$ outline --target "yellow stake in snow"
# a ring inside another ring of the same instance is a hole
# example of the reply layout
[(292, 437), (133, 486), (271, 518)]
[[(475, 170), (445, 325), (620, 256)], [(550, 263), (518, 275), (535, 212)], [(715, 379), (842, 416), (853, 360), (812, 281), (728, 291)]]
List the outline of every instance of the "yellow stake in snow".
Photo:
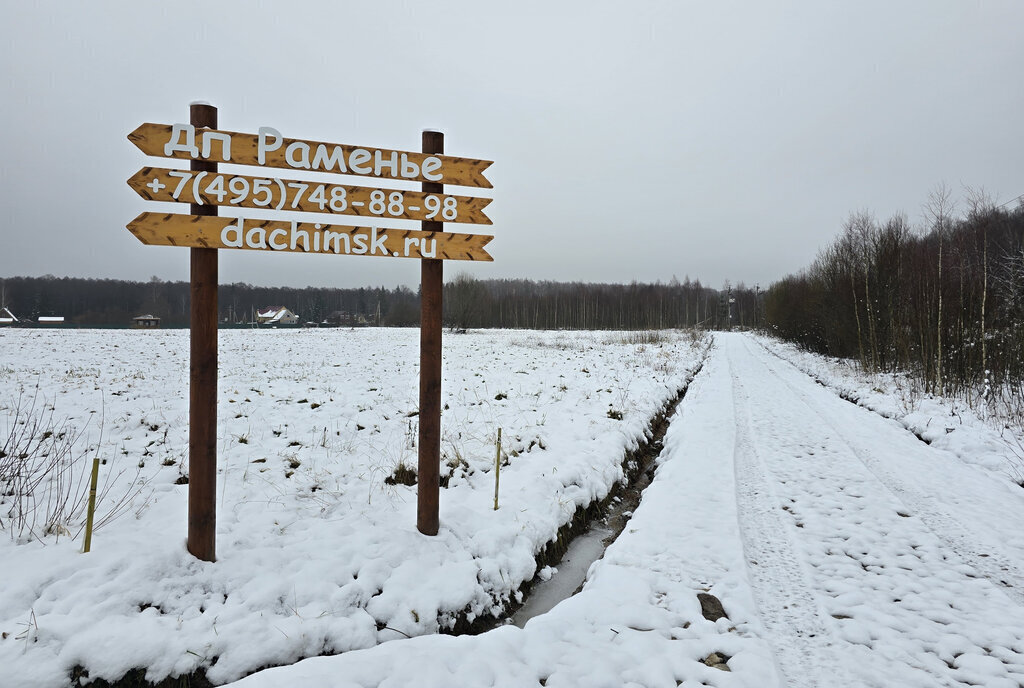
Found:
[(94, 458), (92, 469), (87, 512), (87, 519), (85, 537), (83, 552), (89, 552), (91, 547), (91, 541), (93, 526), (98, 476), (98, 471), (100, 463), (100, 458)]
[(497, 433), (495, 468), (495, 485), (494, 506), (494, 510), (498, 509), (499, 482), (500, 472), (501, 446), (501, 429), (499, 426)]

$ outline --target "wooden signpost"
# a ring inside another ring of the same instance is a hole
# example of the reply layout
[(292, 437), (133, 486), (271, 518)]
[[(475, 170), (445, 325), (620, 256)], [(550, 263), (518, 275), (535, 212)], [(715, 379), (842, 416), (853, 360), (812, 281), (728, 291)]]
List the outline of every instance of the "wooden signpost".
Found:
[[(187, 549), (197, 558), (211, 562), (215, 560), (216, 546), (217, 392), (218, 370), (217, 346), (218, 294), (218, 255), (216, 249), (193, 246), (190, 250), (190, 344), (189, 479)], [(190, 107), (191, 126), (217, 128), (217, 109), (207, 104), (194, 102)], [(217, 173), (217, 164), (202, 160), (192, 160), (190, 170), (194, 173)], [(217, 216), (217, 207), (194, 204), (189, 207), (193, 214), (200, 216)]]
[[(425, 258), (421, 263), (421, 280), (420, 367), (418, 454), (417, 483), (417, 527), (420, 532), (429, 535), (437, 535), (439, 527), (440, 444), (441, 438), (440, 419), (441, 409), (443, 260)], [(422, 135), (422, 149), (425, 154), (441, 154), (444, 150), (444, 138), (442, 132), (424, 131)], [(428, 194), (443, 194), (442, 183), (424, 180), (421, 191)], [(423, 220), (420, 227), (426, 232), (440, 232), (444, 226), (440, 221)]]
[[(192, 103), (189, 124), (142, 124), (127, 136), (145, 155), (190, 160), (190, 170), (144, 167), (128, 180), (129, 186), (148, 201), (191, 203), (191, 214), (143, 212), (126, 226), (143, 244), (190, 247), (191, 315), (188, 549), (197, 558), (214, 562), (216, 517), (217, 249), (231, 249), (421, 259), (421, 334), (417, 528), (426, 535), (437, 535), (439, 524), (442, 293), (444, 260), (494, 260), (484, 248), (493, 236), (444, 232), (443, 223), (492, 224), (483, 211), (491, 199), (444, 194), (444, 184), (493, 188), (483, 174), (492, 162), (443, 155), (443, 133), (424, 130), (420, 153), (285, 138), (276, 129), (261, 127), (256, 135), (217, 130), (217, 110), (209, 104)], [(217, 162), (421, 182), (423, 191), (352, 186), (314, 181), (218, 173)], [(420, 220), (421, 230), (368, 226), (347, 226), (279, 218), (218, 217), (217, 206), (354, 216), (379, 220)]]

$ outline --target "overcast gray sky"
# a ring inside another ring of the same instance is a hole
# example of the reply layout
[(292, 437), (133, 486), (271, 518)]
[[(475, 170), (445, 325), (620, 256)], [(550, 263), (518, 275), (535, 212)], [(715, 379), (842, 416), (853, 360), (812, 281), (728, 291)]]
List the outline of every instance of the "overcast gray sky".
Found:
[[(417, 151), (424, 127), (444, 130), (447, 154), (492, 160), (491, 227), (493, 263), (449, 262), (447, 277), (465, 270), (479, 277), (625, 282), (696, 278), (717, 287), (726, 279), (764, 285), (802, 268), (833, 238), (850, 211), (868, 208), (882, 218), (901, 210), (920, 223), (920, 206), (936, 183), (982, 187), (1001, 203), (1024, 193), (1024, 3), (1019, 0), (598, 2), (330, 2), (3, 2), (0, 11), (0, 275), (188, 279), (187, 249), (143, 246), (124, 226), (142, 211), (187, 212), (187, 206), (143, 201), (124, 182), (143, 165), (181, 166), (177, 162), (143, 156), (125, 137), (142, 122), (188, 122), (188, 102), (202, 99), (218, 106), (221, 129), (253, 133), (271, 125), (287, 137)], [(420, 273), (416, 260), (221, 251), (220, 281), (293, 286), (417, 285)], [(374, 186), (373, 180), (339, 177), (347, 183)]]

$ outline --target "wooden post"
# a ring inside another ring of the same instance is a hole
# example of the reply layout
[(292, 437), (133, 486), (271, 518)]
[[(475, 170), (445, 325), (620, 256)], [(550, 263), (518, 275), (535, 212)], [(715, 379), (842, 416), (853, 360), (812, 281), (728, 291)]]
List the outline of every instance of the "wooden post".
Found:
[(87, 518), (83, 551), (85, 553), (90, 552), (92, 535), (94, 523), (94, 517), (100, 458), (93, 459), (87, 508)]
[[(442, 361), (441, 348), (442, 318), (443, 261), (438, 259), (421, 259), (420, 372), (417, 513), (417, 529), (425, 535), (437, 535), (439, 528), (440, 442), (441, 384)], [(423, 130), (422, 135), (422, 152), (428, 154), (444, 154), (444, 137), (442, 132)], [(423, 193), (443, 194), (443, 184), (435, 182), (422, 182)], [(443, 221), (422, 221), (422, 231), (443, 232)]]
[(499, 427), (497, 431), (496, 449), (495, 468), (495, 484), (494, 503), (493, 510), (498, 510), (499, 506), (499, 491), (500, 475), (501, 453), (501, 443), (502, 429)]
[[(217, 320), (218, 258), (216, 249), (190, 248), (190, 395), (189, 418), (189, 484), (187, 549), (194, 557), (211, 562), (215, 560), (217, 440), (217, 426), (216, 422), (218, 369), (217, 356)], [(217, 128), (217, 109), (210, 104), (192, 103), (190, 107), (190, 122), (198, 132), (202, 127)], [(192, 160), (190, 170), (217, 172), (217, 163), (201, 160)], [(216, 217), (218, 207), (192, 204), (191, 214)]]

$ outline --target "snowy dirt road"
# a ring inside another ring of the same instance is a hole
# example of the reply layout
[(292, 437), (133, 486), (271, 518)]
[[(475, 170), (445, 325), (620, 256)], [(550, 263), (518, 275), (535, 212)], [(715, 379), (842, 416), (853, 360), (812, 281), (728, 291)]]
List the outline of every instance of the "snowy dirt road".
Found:
[(927, 446), (897, 424), (844, 401), (746, 337), (728, 336), (718, 339), (731, 369), (736, 425), (735, 463), (739, 516), (750, 581), (779, 669), (789, 685), (950, 686), (957, 685), (1024, 686), (1024, 584), (1020, 524), (1024, 495), (950, 455)]
[[(415, 678), (420, 685), (672, 686), (851, 687), (1024, 686), (1024, 543), (1019, 528), (1024, 510), (1024, 491), (946, 452), (926, 445), (896, 422), (849, 403), (746, 335), (719, 333), (714, 351), (674, 416), (655, 477), (628, 527), (591, 568), (584, 590), (520, 628), (504, 627), (480, 636), (417, 638), (256, 674), (240, 683), (247, 687), (297, 684), (323, 686), (400, 685)], [(704, 590), (719, 596), (730, 618), (711, 623), (702, 618), (695, 596)], [(710, 650), (729, 656), (729, 672), (708, 668), (701, 660)]]

